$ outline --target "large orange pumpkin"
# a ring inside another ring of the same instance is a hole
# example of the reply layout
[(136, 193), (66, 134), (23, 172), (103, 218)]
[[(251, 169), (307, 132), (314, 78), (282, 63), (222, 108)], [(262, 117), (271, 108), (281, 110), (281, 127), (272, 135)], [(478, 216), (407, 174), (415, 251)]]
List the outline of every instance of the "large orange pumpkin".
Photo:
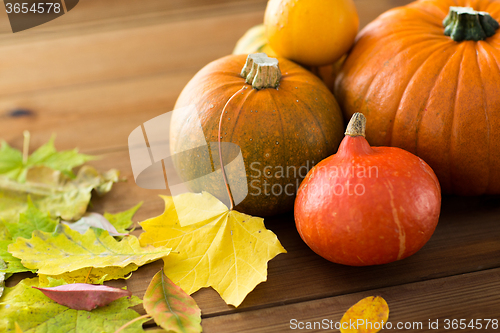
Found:
[[(174, 165), (184, 179), (192, 180), (190, 184), (191, 190), (197, 192), (205, 190), (220, 198), (224, 197), (227, 190), (217, 173), (212, 177), (199, 177), (219, 168), (216, 155), (210, 157), (214, 162), (211, 170), (199, 162), (199, 154), (178, 154), (190, 148), (202, 146), (205, 141), (211, 144), (218, 141), (219, 125), (221, 141), (233, 143), (239, 147), (243, 158), (247, 183), (241, 184), (245, 177), (228, 176), (231, 189), (248, 187), (248, 196), (236, 206), (237, 211), (260, 216), (268, 216), (292, 210), (296, 192), (301, 181), (313, 165), (335, 152), (342, 138), (343, 124), (341, 112), (333, 95), (318, 77), (293, 62), (282, 58), (277, 58), (281, 75), (273, 68), (264, 69), (256, 74), (253, 82), (247, 84), (244, 75), (250, 77), (248, 72), (240, 74), (246, 65), (247, 55), (230, 55), (210, 63), (197, 73), (186, 86), (178, 98), (171, 124), (171, 140), (170, 147), (174, 157)], [(236, 153), (226, 146), (222, 146), (221, 151), (224, 161), (232, 160)], [(257, 81), (263, 82), (272, 78), (264, 87), (255, 86)], [(205, 135), (201, 139), (198, 135), (200, 124)], [(193, 111), (201, 122), (196, 123)], [(264, 58), (269, 59), (263, 54), (259, 54)], [(185, 107), (195, 105), (190, 109)]]
[[(500, 20), (500, 1), (480, 0), (423, 0), (388, 11), (363, 29), (336, 80), (335, 92), (347, 118), (356, 112), (362, 112), (368, 120), (366, 137), (371, 145), (400, 147), (421, 157), (435, 170), (444, 192), (466, 195), (500, 194), (500, 32), (495, 32), (499, 25), (491, 19)], [(453, 8), (451, 15), (447, 18), (451, 6), (471, 7), (475, 10), (488, 13), (490, 18), (484, 13), (476, 13), (470, 9)]]

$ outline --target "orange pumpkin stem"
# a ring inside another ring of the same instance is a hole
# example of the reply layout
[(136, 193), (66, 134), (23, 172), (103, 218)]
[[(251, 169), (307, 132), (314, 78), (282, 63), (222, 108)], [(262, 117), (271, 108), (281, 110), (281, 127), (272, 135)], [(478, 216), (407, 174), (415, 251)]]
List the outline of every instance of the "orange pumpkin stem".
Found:
[(486, 12), (480, 12), (468, 7), (457, 7), (451, 6), (447, 17), (444, 19), (443, 24), (445, 28), (444, 34), (451, 37), (454, 41), (459, 42), (465, 40), (471, 40), (476, 41), (483, 40), (494, 35), (500, 26), (499, 23)]
[(345, 134), (346, 135), (348, 135), (352, 137), (361, 136), (365, 137), (366, 124), (366, 120), (365, 116), (361, 113), (354, 113), (349, 122), (346, 129)]
[(279, 68), (277, 59), (268, 57), (265, 53), (257, 53), (248, 55), (245, 66), (242, 68), (241, 76), (246, 79), (246, 84), (251, 84), (253, 88), (257, 89), (272, 88), (277, 88), (279, 85), (281, 77), (281, 72)]

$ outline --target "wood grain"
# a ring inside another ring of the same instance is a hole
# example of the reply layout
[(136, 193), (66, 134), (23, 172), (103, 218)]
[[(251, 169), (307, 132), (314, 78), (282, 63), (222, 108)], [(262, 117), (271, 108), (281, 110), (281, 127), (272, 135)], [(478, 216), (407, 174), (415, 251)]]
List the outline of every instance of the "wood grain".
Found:
[[(455, 320), (465, 319), (468, 324), (471, 320), (493, 318), (498, 319), (498, 300), (500, 296), (500, 269), (420, 282), (334, 297), (323, 298), (296, 304), (280, 306), (250, 311), (242, 311), (234, 314), (205, 318), (202, 323), (204, 333), (219, 332), (222, 326), (226, 332), (286, 332), (291, 330), (291, 320), (294, 319), (298, 322), (321, 322), (326, 319), (328, 328), (340, 321), (345, 311), (364, 297), (373, 296), (381, 296), (388, 302), (390, 309), (389, 321), (395, 331), (430, 332), (460, 331), (467, 332), (475, 331), (469, 328), (464, 330), (445, 329), (446, 319)], [(429, 321), (435, 322), (437, 319), (440, 330), (429, 330)], [(304, 329), (300, 332), (314, 332), (327, 331), (318, 327), (315, 329)], [(407, 329), (396, 329), (398, 324), (409, 325)], [(490, 324), (489, 330), (485, 330), (484, 325), (482, 331), (494, 332)], [(452, 304), (462, 304), (461, 308)]]
[[(127, 149), (128, 135), (138, 126), (148, 120), (171, 110), (182, 87), (180, 83), (186, 83), (193, 74), (191, 70), (186, 72), (161, 74), (90, 84), (82, 86), (31, 93), (18, 94), (0, 99), (0, 120), (3, 126), (2, 137), (17, 147), (22, 147), (22, 131), (26, 129), (32, 132), (32, 149), (39, 146), (53, 134), (57, 134), (56, 146), (60, 149), (69, 149), (77, 147), (83, 152), (93, 154), (101, 153), (112, 150), (122, 150)], [(30, 110), (32, 114), (22, 117), (13, 117), (12, 113), (19, 109)]]
[[(3, 68), (0, 80), (0, 97), (16, 94), (114, 80), (120, 80), (134, 76), (152, 75), (182, 68), (199, 69), (208, 62), (230, 53), (238, 37), (242, 35), (246, 28), (251, 26), (260, 21), (262, 12), (251, 12), (219, 17), (216, 21), (212, 18), (203, 18), (196, 20), (167, 23), (78, 35), (4, 46), (0, 58)], [(236, 25), (236, 22), (245, 28), (233, 29), (226, 29), (227, 26)], [(183, 34), (175, 33), (182, 30)]]
[[(0, 57), (2, 68), (0, 78), (0, 120), (5, 126), (1, 137), (14, 144), (20, 144), (22, 130), (32, 130), (32, 142), (35, 147), (41, 145), (55, 131), (60, 139), (59, 148), (65, 149), (77, 146), (85, 152), (95, 152), (99, 150), (126, 146), (126, 138), (132, 129), (154, 116), (171, 110), (182, 88), (192, 76), (208, 62), (230, 53), (237, 39), (250, 27), (262, 21), (264, 2), (255, 0), (235, 2), (221, 0), (205, 4), (195, 0), (180, 6), (174, 5), (167, 1), (143, 1), (140, 7), (136, 1), (128, 0), (122, 5), (115, 5), (116, 0), (108, 3), (92, 0), (79, 3), (77, 10), (39, 28), (16, 34), (4, 34), (4, 43)], [(359, 1), (358, 7), (363, 25), (387, 8), (387, 3)], [(97, 27), (94, 31), (81, 30), (82, 25), (99, 22), (104, 26), (119, 19), (120, 23), (110, 28)], [(26, 109), (32, 111), (31, 117), (14, 118), (10, 115), (17, 109)], [(135, 24), (145, 15), (148, 19), (148, 25)], [(163, 18), (167, 14), (178, 19), (169, 21)], [(73, 31), (67, 27), (74, 25), (79, 26), (78, 30)], [(68, 126), (82, 120), (87, 122), (76, 126)], [(394, 4), (402, 4), (408, 1), (395, 1)], [(95, 133), (91, 136), (86, 135), (85, 131)], [(225, 29), (227, 25), (235, 28)]]
[[(445, 209), (454, 211), (442, 217), (434, 235), (421, 251), (407, 259), (386, 265), (366, 267), (351, 267), (331, 263), (314, 254), (301, 240), (294, 226), (293, 216), (287, 215), (265, 220), (266, 227), (276, 233), (288, 253), (279, 255), (269, 263), (268, 278), (267, 282), (258, 285), (237, 310), (225, 304), (212, 289), (204, 289), (193, 295), (206, 317), (265, 307), (265, 308), (370, 290), (474, 272), (500, 267), (498, 256), (500, 252), (500, 231), (499, 220), (500, 208), (496, 205), (477, 203), (465, 206), (460, 198), (447, 198), (444, 203)], [(136, 284), (136, 280), (145, 280), (150, 274), (149, 268), (144, 268), (144, 273), (141, 268), (135, 274), (137, 278), (130, 280), (133, 284), (128, 288), (138, 295), (143, 295), (147, 285)], [(481, 221), (480, 229), (470, 221)], [(481, 212), (477, 211), (477, 206), (481, 206)]]

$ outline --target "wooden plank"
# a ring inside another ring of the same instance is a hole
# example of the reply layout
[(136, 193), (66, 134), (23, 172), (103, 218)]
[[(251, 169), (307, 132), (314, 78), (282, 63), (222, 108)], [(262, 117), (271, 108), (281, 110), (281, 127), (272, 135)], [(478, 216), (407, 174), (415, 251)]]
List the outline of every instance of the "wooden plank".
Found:
[[(32, 148), (41, 145), (55, 131), (58, 135), (57, 145), (61, 150), (78, 146), (85, 152), (102, 154), (103, 160), (91, 162), (100, 170), (119, 168), (127, 182), (116, 184), (112, 192), (101, 198), (93, 198), (91, 211), (114, 212), (125, 210), (144, 200), (143, 205), (135, 217), (136, 222), (161, 214), (164, 202), (157, 195), (169, 192), (144, 190), (134, 184), (126, 147), (126, 139), (130, 131), (145, 121), (170, 109), (183, 86), (196, 71), (210, 61), (231, 51), (237, 39), (251, 26), (262, 21), (264, 0), (216, 0), (209, 3), (199, 0), (147, 0), (140, 2), (132, 0), (82, 0), (81, 10), (23, 34), (0, 34), (0, 136), (19, 148), (22, 144), (22, 130), (30, 129), (33, 135)], [(205, 331), (288, 331), (291, 316), (307, 320), (327, 318), (338, 321), (346, 309), (361, 298), (378, 292), (388, 300), (391, 307), (391, 321), (409, 321), (466, 317), (472, 319), (496, 315), (492, 311), (498, 307), (500, 212), (498, 197), (472, 198), (445, 197), (443, 204), (442, 217), (434, 236), (422, 250), (412, 257), (389, 265), (360, 268), (332, 264), (316, 255), (302, 242), (295, 229), (292, 213), (266, 220), (266, 226), (276, 233), (288, 252), (269, 262), (268, 281), (257, 286), (238, 309), (226, 305), (216, 292), (209, 288), (201, 290), (193, 295), (203, 311)], [(140, 268), (130, 280), (110, 282), (118, 287), (126, 285), (135, 295), (142, 297), (152, 277), (163, 265), (158, 261)], [(356, 0), (362, 26), (389, 7), (410, 2), (401, 0)], [(34, 116), (14, 118), (8, 113), (19, 107), (34, 110)], [(0, 33), (5, 20), (0, 13)], [(109, 3), (116, 4), (106, 12)], [(137, 311), (144, 312), (139, 305)], [(43, 58), (35, 59), (33, 54)]]
[[(265, 0), (211, 0), (210, 2), (194, 0), (144, 0), (140, 1), (132, 0), (109, 0), (105, 1), (95, 0), (82, 0), (70, 13), (36, 28), (27, 30), (13, 37), (6, 13), (0, 9), (0, 44), (17, 43), (21, 41), (30, 41), (36, 38), (52, 38), (63, 35), (87, 33), (91, 31), (115, 29), (119, 29), (140, 24), (145, 25), (157, 24), (160, 20), (164, 22), (178, 20), (183, 20), (210, 15), (222, 16), (238, 11), (258, 9), (263, 11), (268, 1)], [(404, 5), (412, 1), (409, 0), (383, 0), (374, 2), (370, 0), (354, 0), (357, 7), (362, 27), (372, 20), (388, 8)]]
[[(13, 95), (0, 99), (0, 122), (2, 129), (0, 137), (18, 148), (22, 147), (22, 131), (28, 129), (31, 133), (31, 144), (32, 150), (47, 141), (52, 134), (57, 134), (56, 145), (59, 149), (71, 149), (77, 147), (84, 153), (97, 153), (114, 149), (126, 149), (130, 132), (148, 120), (173, 109), (175, 101), (182, 88), (192, 76), (194, 71), (183, 71), (166, 74), (153, 75), (86, 85), (69, 88)], [(21, 109), (30, 111), (29, 115), (17, 116), (15, 111)]]
[[(465, 319), (467, 324), (472, 320), (483, 319), (483, 329), (478, 331), (494, 332), (499, 329), (485, 328), (486, 318), (499, 320), (500, 296), (500, 269), (486, 271), (414, 283), (357, 293), (294, 304), (250, 311), (244, 311), (229, 315), (205, 318), (202, 322), (203, 332), (220, 332), (222, 326), (226, 332), (283, 332), (291, 330), (290, 320), (295, 319), (299, 322), (322, 322), (325, 318), (328, 328), (333, 325), (331, 331), (335, 331), (335, 323), (340, 322), (345, 311), (351, 306), (363, 298), (370, 296), (382, 296), (388, 302), (390, 310), (389, 321), (395, 331), (406, 331), (405, 329), (397, 329), (398, 322), (408, 326), (407, 331), (436, 332), (465, 331), (474, 332), (472, 328), (461, 329), (445, 329), (445, 319), (455, 320)], [(439, 330), (429, 330), (429, 320), (435, 323), (437, 319)], [(318, 326), (314, 329), (304, 329), (300, 332), (313, 332), (326, 331)]]
[[(77, 146), (85, 152), (93, 152), (103, 149), (126, 146), (126, 139), (131, 130), (146, 120), (171, 109), (179, 92), (192, 75), (206, 63), (213, 59), (205, 54), (203, 59), (196, 60), (185, 70), (178, 70), (179, 66), (167, 65), (172, 62), (162, 62), (158, 55), (157, 66), (151, 64), (150, 57), (137, 57), (136, 53), (126, 56), (120, 64), (115, 64), (114, 57), (120, 58), (123, 48), (109, 53), (107, 48), (93, 45), (93, 38), (89, 35), (86, 41), (79, 41), (80, 37), (58, 39), (49, 43), (36, 43), (40, 48), (40, 58), (48, 58), (43, 52), (57, 54), (57, 59), (52, 58), (41, 67), (37, 61), (32, 61), (28, 66), (23, 59), (30, 58), (27, 46), (14, 47), (10, 55), (3, 53), (5, 58), (10, 58), (16, 66), (11, 67), (11, 77), (6, 73), (0, 77), (0, 83), (13, 89), (10, 93), (4, 89), (6, 95), (0, 101), (0, 119), (3, 129), (0, 136), (12, 144), (21, 146), (23, 129), (32, 130), (32, 143), (34, 147), (41, 145), (53, 133), (57, 133), (59, 138), (59, 148), (65, 149)], [(13, 111), (20, 108), (33, 111), (32, 117), (14, 118), (10, 116)], [(76, 44), (77, 39), (79, 44), (86, 44), (89, 52), (81, 51), (87, 47), (79, 47), (70, 53), (64, 52), (69, 44)], [(96, 39), (103, 41), (115, 38), (114, 32), (108, 32)], [(135, 67), (136, 74), (126, 74), (122, 67)], [(241, 25), (241, 17), (237, 15), (229, 22), (233, 26), (237, 23)], [(231, 50), (239, 34), (227, 42), (227, 49)], [(148, 33), (144, 32), (135, 34), (138, 42), (147, 37)], [(31, 73), (29, 79), (19, 75), (20, 70)], [(156, 55), (163, 52), (156, 47), (150, 45)], [(141, 70), (149, 66), (152, 70), (141, 75)], [(203, 20), (197, 24), (198, 28), (208, 22)], [(11, 81), (15, 75), (19, 87)], [(36, 91), (22, 91), (30, 86)], [(377, 7), (372, 12), (377, 13), (383, 9)], [(179, 30), (176, 27), (164, 28), (160, 31), (171, 29)], [(87, 79), (92, 81), (85, 83), (77, 82)], [(250, 16), (255, 18), (261, 15), (255, 13)], [(142, 45), (136, 49), (148, 50)], [(23, 53), (25, 57), (18, 58), (19, 53)], [(157, 72), (159, 66), (167, 67)], [(126, 77), (114, 78), (125, 73)], [(125, 63), (136, 64), (133, 66), (123, 65)], [(92, 82), (98, 78), (105, 81)], [(93, 64), (89, 64), (93, 59), (98, 60)], [(62, 88), (70, 82), (72, 86)], [(187, 37), (181, 34), (179, 40)], [(165, 45), (172, 44), (166, 39)], [(88, 54), (87, 59), (80, 54)], [(53, 67), (61, 67), (57, 72)], [(78, 126), (68, 126), (68, 124), (78, 124)], [(178, 52), (184, 54), (186, 49)], [(119, 39), (116, 44), (124, 41)], [(77, 59), (74, 64), (71, 59)], [(52, 86), (46, 81), (52, 81)], [(115, 125), (120, 120), (120, 126)], [(219, 25), (213, 29), (220, 29)], [(134, 43), (134, 39), (127, 42)], [(364, 5), (359, 8), (368, 8)]]
[(194, 0), (144, 0), (140, 1), (132, 0), (109, 0), (105, 1), (95, 0), (83, 0), (70, 13), (32, 29), (13, 34), (5, 11), (0, 10), (0, 45), (15, 44), (63, 37), (61, 36), (79, 35), (114, 30), (126, 29), (139, 26), (154, 25), (161, 23), (205, 17), (230, 15), (239, 12), (258, 10), (264, 11), (266, 0), (211, 0), (210, 2)]
[[(3, 45), (0, 60), (3, 65), (0, 80), (0, 96), (40, 90), (54, 89), (70, 85), (78, 85), (97, 81), (122, 79), (132, 76), (147, 75), (184, 68), (198, 69), (210, 61), (230, 53), (237, 39), (250, 27), (262, 21), (263, 15), (262, 1), (252, 1), (242, 3), (250, 7), (231, 5), (230, 15), (212, 17), (217, 14), (222, 15), (219, 6), (201, 12), (213, 15), (196, 19), (168, 22), (163, 22), (160, 17), (153, 25), (149, 16), (147, 26), (134, 26), (134, 20), (128, 20), (126, 26), (119, 25), (113, 30), (98, 28), (92, 33), (84, 33), (60, 28), (52, 34), (42, 34), (26, 43), (15, 34), (9, 35), (13, 44)], [(361, 1), (358, 6), (363, 20), (368, 20), (380, 14), (387, 7), (383, 4), (375, 7)], [(91, 8), (97, 12), (106, 11), (96, 5)], [(67, 15), (53, 21), (64, 20)]]
[(183, 21), (84, 35), (78, 35), (23, 44), (9, 45), (1, 47), (0, 58), (2, 65), (0, 80), (0, 97), (42, 90), (48, 90), (112, 80), (122, 80), (132, 77), (151, 75), (169, 72), (176, 72), (182, 69), (198, 70), (209, 62), (223, 56), (231, 53), (237, 40), (248, 28), (261, 21), (262, 12), (258, 11), (214, 18), (212, 17), (189, 21)]
[[(275, 232), (289, 253), (281, 255), (269, 262), (268, 281), (259, 285), (247, 297), (238, 310), (226, 305), (212, 289), (203, 289), (193, 295), (205, 315), (209, 316), (294, 303), (397, 285), (483, 270), (500, 266), (498, 256), (500, 252), (498, 218), (498, 212), (495, 218), (495, 226), (485, 224), (489, 220), (476, 213), (478, 221), (483, 221), (480, 232), (477, 227), (469, 223), (454, 223), (455, 218), (447, 219), (447, 223), (443, 223), (427, 246), (414, 256), (405, 260), (387, 265), (370, 267), (351, 267), (338, 265), (327, 262), (310, 251), (300, 240), (294, 229), (292, 219), (284, 220), (278, 225), (276, 220), (266, 222), (266, 226)], [(151, 272), (143, 272), (141, 267), (134, 275), (133, 284), (128, 288), (140, 296), (144, 294)], [(450, 228), (455, 229), (450, 233)]]
[(360, 20), (360, 28), (362, 28), (379, 16), (381, 14), (389, 9), (394, 7), (403, 6), (414, 1), (411, 0), (387, 0), (383, 1), (363, 0), (354, 0), (358, 13)]

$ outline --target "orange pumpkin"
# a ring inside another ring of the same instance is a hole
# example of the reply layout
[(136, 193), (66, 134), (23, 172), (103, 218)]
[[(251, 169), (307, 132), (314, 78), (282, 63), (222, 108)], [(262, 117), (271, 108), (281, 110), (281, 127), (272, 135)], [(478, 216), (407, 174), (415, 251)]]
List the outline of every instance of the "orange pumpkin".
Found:
[(355, 266), (375, 265), (388, 263), (405, 258), (415, 253), (429, 240), (437, 225), (440, 213), (441, 195), (439, 183), (432, 169), (420, 158), (404, 150), (393, 147), (370, 147), (364, 136), (366, 120), (362, 114), (356, 112), (351, 119), (337, 153), (318, 163), (308, 174), (301, 185), (296, 199), (294, 212), (297, 229), (301, 237), (312, 250), (326, 259), (336, 263)]
[[(259, 54), (264, 62), (258, 64), (256, 55), (252, 55), (255, 59), (255, 78), (251, 82), (245, 55), (230, 55), (210, 63), (197, 73), (185, 87), (177, 100), (171, 124), (171, 151), (175, 157), (174, 165), (184, 179), (189, 179), (191, 190), (197, 192), (204, 190), (220, 198), (224, 198), (227, 190), (219, 175), (198, 177), (220, 167), (215, 163), (205, 171), (197, 155), (179, 154), (187, 149), (218, 141), (219, 125), (221, 141), (235, 144), (241, 149), (247, 181), (243, 184), (244, 177), (227, 177), (232, 191), (248, 188), (248, 196), (235, 207), (241, 212), (261, 216), (268, 216), (292, 210), (296, 192), (301, 181), (313, 164), (334, 153), (342, 139), (343, 123), (341, 112), (333, 95), (318, 77), (293, 62), (282, 58), (278, 58), (279, 66), (266, 68), (263, 63), (270, 60), (263, 54)], [(237, 153), (222, 146), (221, 153), (223, 161), (231, 161)], [(201, 124), (205, 137), (195, 136)], [(181, 108), (194, 104), (192, 109)], [(193, 121), (196, 115), (200, 122)], [(211, 160), (219, 161), (214, 155)], [(264, 86), (257, 86), (258, 81)]]
[[(347, 118), (356, 112), (363, 112), (368, 122), (366, 137), (371, 145), (400, 147), (423, 158), (435, 170), (444, 192), (465, 195), (500, 194), (500, 33), (496, 30), (500, 16), (500, 2), (487, 0), (424, 0), (388, 11), (363, 29), (336, 80), (335, 92)], [(451, 6), (472, 6), (471, 10)]]

